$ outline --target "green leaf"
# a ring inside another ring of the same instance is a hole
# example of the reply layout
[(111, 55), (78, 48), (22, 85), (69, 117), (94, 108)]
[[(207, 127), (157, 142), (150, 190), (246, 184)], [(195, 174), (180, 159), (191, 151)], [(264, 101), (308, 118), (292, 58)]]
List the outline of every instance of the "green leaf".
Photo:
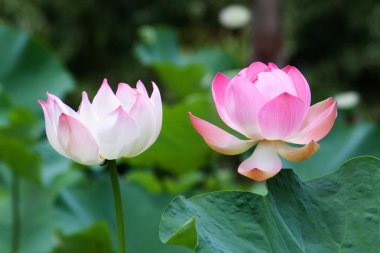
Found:
[(129, 172), (126, 177), (127, 181), (132, 183), (136, 183), (138, 184), (148, 191), (154, 193), (161, 193), (163, 189), (161, 184), (158, 178), (150, 171), (144, 171), (134, 170), (130, 172)]
[(172, 106), (164, 106), (164, 114), (162, 130), (158, 139), (149, 149), (137, 157), (126, 160), (131, 164), (139, 166), (146, 166), (150, 167), (155, 166), (162, 170), (176, 174), (184, 174), (190, 171), (196, 170), (209, 163), (210, 154), (214, 153), (205, 143), (199, 135), (194, 129), (187, 115), (188, 112), (192, 112), (196, 116), (210, 120), (217, 115), (209, 97), (196, 95), (190, 97), (182, 103)]
[(158, 62), (160, 63), (154, 63), (152, 66), (154, 70), (159, 77), (160, 81), (159, 83), (167, 88), (168, 93), (171, 93), (176, 98), (182, 99), (188, 96), (188, 95), (202, 91), (201, 85), (202, 79), (206, 73), (206, 69), (200, 64), (196, 63), (192, 63), (184, 65), (180, 65), (173, 63)]
[[(380, 180), (380, 160), (372, 157), (360, 157), (348, 161), (334, 173), (308, 182), (303, 182), (290, 170), (284, 170), (277, 176), (268, 181), (269, 194), (265, 197), (250, 193), (234, 191), (226, 192), (215, 192), (189, 198), (179, 197), (175, 198), (163, 214), (160, 227), (161, 240), (165, 241), (178, 231), (187, 222), (195, 216), (199, 244), (194, 252), (223, 252), (227, 253), (236, 252), (242, 253), (259, 252), (323, 253), (348, 252), (378, 252), (380, 243), (379, 232)], [(188, 246), (182, 240), (170, 242)], [(188, 236), (193, 237), (194, 230), (188, 230)]]
[(264, 196), (268, 194), (268, 191), (267, 186), (265, 181), (263, 182), (253, 182), (252, 185), (249, 190), (252, 194), (253, 193)]
[(0, 25), (0, 80), (5, 92), (9, 94), (13, 102), (19, 105), (30, 107), (34, 111), (41, 111), (36, 101), (39, 99), (45, 99), (47, 90), (58, 96), (62, 95), (67, 91), (73, 87), (73, 80), (71, 76), (64, 67), (57, 57), (54, 56), (44, 45), (33, 39), (27, 33), (18, 31), (4, 25)]
[[(135, 185), (126, 183), (124, 180), (120, 180), (121, 185), (122, 199), (124, 206), (126, 228), (127, 252), (149, 253), (153, 252), (158, 253), (183, 253), (190, 252), (177, 246), (163, 245), (159, 240), (157, 230), (159, 224), (161, 213), (164, 208), (170, 200), (169, 196), (154, 194), (156, 195), (149, 194), (141, 188)], [(62, 191), (59, 203), (56, 207), (56, 214), (57, 226), (66, 234), (74, 233), (83, 229), (98, 221), (105, 221), (110, 225), (112, 238), (116, 239), (116, 229), (113, 198), (112, 197), (112, 190), (107, 174), (105, 180), (79, 185)], [(82, 251), (85, 252), (96, 252), (94, 251)], [(114, 241), (115, 246), (117, 241)]]
[[(226, 52), (226, 51), (221, 48), (216, 47), (210, 48), (207, 47), (196, 50), (193, 54), (189, 55), (190, 59), (189, 61), (194, 62), (201, 64), (208, 70), (211, 75), (214, 75), (218, 72), (229, 70), (235, 66), (235, 64), (233, 60)], [(211, 85), (211, 81), (208, 86), (209, 88)]]
[(1, 133), (7, 136), (7, 137), (11, 137), (18, 140), (29, 143), (35, 142), (40, 136), (41, 131), (37, 116), (30, 110), (25, 108), (13, 107), (8, 113), (8, 120), (7, 124), (0, 128)]
[(174, 29), (168, 27), (162, 26), (150, 27), (152, 26), (143, 26), (139, 31), (141, 42), (135, 47), (135, 51), (138, 57), (142, 63), (147, 64), (151, 64), (157, 62), (166, 62), (179, 63), (179, 51), (177, 39), (177, 34)]
[(107, 224), (103, 223), (97, 223), (86, 229), (76, 233), (69, 235), (65, 235), (59, 234), (58, 239), (58, 244), (52, 252), (53, 253), (80, 253), (87, 252), (106, 253), (110, 253), (114, 252), (112, 248), (112, 243), (109, 230)]
[[(24, 180), (20, 180), (20, 221), (21, 225), (19, 253), (45, 253), (49, 251), (53, 245), (54, 239), (54, 222), (52, 205), (53, 195), (49, 190), (40, 188), (36, 185)], [(11, 206), (11, 196), (10, 192), (0, 188), (0, 252), (11, 252), (12, 219)]]
[(176, 176), (175, 178), (169, 177), (164, 178), (163, 185), (165, 186), (165, 190), (170, 193), (175, 194), (183, 193), (195, 188), (195, 185), (201, 183), (204, 178), (204, 174), (198, 171), (192, 171), (192, 172), (185, 174)]
[(41, 183), (41, 160), (38, 154), (30, 150), (29, 146), (22, 141), (12, 138), (0, 134), (0, 160), (4, 162), (13, 172), (20, 176), (24, 178), (32, 181), (36, 183)]
[[(47, 140), (43, 140), (33, 147), (34, 152), (40, 156), (42, 163), (43, 170), (42, 171), (42, 178), (44, 185), (50, 186), (59, 183), (55, 181), (60, 180), (66, 181), (65, 180), (71, 181), (71, 184), (77, 181), (72, 178), (73, 174), (77, 174), (77, 173), (69, 169), (72, 163), (71, 160), (61, 155), (56, 151), (55, 151)], [(64, 187), (70, 184), (70, 182), (66, 183), (62, 182)], [(70, 179), (65, 179), (67, 177)]]
[[(161, 231), (165, 231), (159, 235), (161, 239), (164, 243), (182, 245), (188, 248), (195, 250), (198, 244), (198, 235), (196, 225), (196, 218), (192, 217), (179, 228), (178, 230), (174, 231), (170, 231), (174, 227), (167, 227), (161, 230)], [(171, 223), (167, 221), (166, 225), (167, 225)]]
[(347, 124), (341, 120), (338, 120), (335, 125), (331, 133), (320, 142), (320, 148), (317, 153), (303, 162), (291, 163), (284, 160), (283, 167), (294, 169), (298, 176), (303, 180), (310, 180), (331, 173), (345, 161), (351, 157), (366, 155), (370, 155), (380, 157), (380, 142), (378, 141), (380, 138), (380, 130), (373, 124), (364, 122), (360, 122), (352, 125)]

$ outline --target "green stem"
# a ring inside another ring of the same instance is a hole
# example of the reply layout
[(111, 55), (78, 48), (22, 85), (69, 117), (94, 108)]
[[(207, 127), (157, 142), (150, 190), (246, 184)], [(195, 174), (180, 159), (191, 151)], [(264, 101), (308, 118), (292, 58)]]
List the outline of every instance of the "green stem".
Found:
[(112, 185), (115, 207), (117, 225), (118, 247), (118, 253), (126, 253), (125, 232), (123, 209), (120, 191), (120, 189), (117, 170), (116, 165), (116, 161), (114, 160), (109, 160), (108, 163), (108, 169), (109, 171), (112, 184)]
[(12, 190), (12, 237), (11, 252), (14, 253), (18, 253), (19, 251), (20, 231), (20, 220), (19, 199), (19, 194), (20, 196), (19, 189), (19, 176), (14, 173), (13, 172), (12, 179), (12, 186), (11, 184)]

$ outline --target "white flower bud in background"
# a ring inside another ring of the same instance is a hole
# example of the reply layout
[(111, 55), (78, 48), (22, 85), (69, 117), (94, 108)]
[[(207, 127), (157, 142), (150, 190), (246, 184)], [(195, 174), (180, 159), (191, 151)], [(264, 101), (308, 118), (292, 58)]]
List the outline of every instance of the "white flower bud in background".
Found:
[(339, 93), (334, 96), (334, 100), (335, 99), (337, 103), (337, 107), (340, 109), (345, 109), (345, 110), (354, 108), (355, 107), (359, 104), (360, 100), (360, 95), (358, 92), (354, 91), (347, 91), (345, 92)]
[(219, 23), (224, 27), (230, 29), (236, 29), (241, 28), (245, 26), (250, 22), (251, 18), (251, 14), (250, 10), (246, 7), (242, 5), (234, 4), (232, 4), (225, 7), (220, 11), (219, 16)]

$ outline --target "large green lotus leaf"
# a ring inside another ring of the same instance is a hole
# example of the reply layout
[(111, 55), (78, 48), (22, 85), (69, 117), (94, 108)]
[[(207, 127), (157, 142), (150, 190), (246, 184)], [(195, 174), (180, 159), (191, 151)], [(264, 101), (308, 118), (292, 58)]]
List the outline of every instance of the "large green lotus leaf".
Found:
[[(152, 195), (135, 185), (131, 184), (127, 184), (124, 180), (120, 180), (124, 210), (124, 214), (126, 225), (126, 236), (127, 252), (150, 253), (181, 253), (190, 252), (186, 249), (183, 249), (177, 246), (163, 245), (159, 240), (157, 231), (162, 211), (170, 200), (169, 196), (157, 195)], [(55, 216), (58, 223), (57, 225), (65, 235), (75, 234), (96, 222), (104, 221), (110, 224), (111, 236), (116, 240), (116, 223), (114, 211), (114, 206), (112, 194), (112, 189), (108, 179), (93, 182), (72, 187), (63, 191), (55, 212)], [(95, 252), (93, 251), (81, 251), (84, 252)]]
[(19, 105), (26, 106), (36, 111), (40, 109), (37, 103), (37, 99), (45, 99), (47, 90), (59, 96), (73, 87), (73, 80), (71, 76), (64, 67), (57, 57), (54, 56), (43, 44), (32, 38), (27, 33), (19, 31), (0, 24), (0, 83), (3, 87), (5, 92), (11, 97), (12, 101)]
[(284, 170), (277, 176), (268, 181), (269, 194), (263, 197), (252, 193), (235, 191), (215, 192), (192, 197), (188, 199), (181, 196), (174, 199), (163, 214), (160, 226), (160, 239), (164, 242), (183, 245), (202, 253), (218, 252), (225, 253), (245, 253), (258, 252), (295, 253), (378, 252), (380, 246), (379, 229), (380, 183), (380, 160), (372, 157), (360, 157), (351, 160), (342, 165), (335, 173), (307, 182), (303, 182), (290, 170)]
[(342, 120), (338, 120), (335, 125), (331, 133), (320, 142), (320, 148), (317, 153), (305, 161), (296, 163), (291, 163), (284, 160), (283, 167), (294, 169), (302, 180), (311, 180), (330, 173), (340, 166), (345, 161), (351, 157), (366, 155), (370, 155), (380, 157), (380, 131), (373, 123), (360, 122), (349, 125)]
[(210, 149), (199, 135), (194, 129), (188, 116), (187, 113), (190, 112), (199, 117), (215, 122), (211, 119), (216, 118), (216, 113), (209, 96), (201, 95), (195, 95), (189, 97), (183, 102), (173, 106), (164, 106), (163, 126), (159, 137), (155, 144), (146, 151), (137, 157), (126, 160), (132, 164), (140, 166), (155, 166), (163, 170), (176, 174), (183, 174), (193, 170), (196, 170), (210, 162), (210, 155), (215, 152)]

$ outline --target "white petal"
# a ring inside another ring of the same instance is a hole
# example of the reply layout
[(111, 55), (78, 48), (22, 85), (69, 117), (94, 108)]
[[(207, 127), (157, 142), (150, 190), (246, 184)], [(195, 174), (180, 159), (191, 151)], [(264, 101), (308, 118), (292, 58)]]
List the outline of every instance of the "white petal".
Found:
[(115, 110), (115, 111), (111, 113), (98, 124), (96, 137), (99, 143), (100, 150), (100, 154), (106, 159), (111, 160), (119, 158), (128, 155), (133, 148), (134, 143), (139, 134), (137, 126), (133, 119), (123, 110), (122, 105)]
[(121, 83), (118, 86), (117, 93), (116, 91), (116, 96), (121, 103), (123, 107), (123, 109), (127, 112), (129, 112), (136, 100), (136, 91), (127, 84)]
[(155, 133), (153, 138), (152, 139), (153, 143), (158, 137), (162, 126), (162, 113), (163, 115), (162, 108), (162, 104), (160, 92), (157, 86), (154, 82), (152, 82), (153, 90), (152, 94), (150, 98), (150, 101), (152, 105), (154, 112), (156, 121), (155, 128)]
[(139, 130), (139, 135), (137, 139), (133, 149), (128, 157), (136, 156), (148, 148), (154, 141), (157, 135), (157, 127), (156, 116), (152, 105), (149, 99), (146, 99), (143, 94), (138, 93), (136, 97), (136, 102), (130, 111), (130, 115), (136, 123)]
[(63, 113), (59, 119), (57, 130), (58, 141), (65, 152), (71, 159), (79, 163), (87, 165), (92, 165), (101, 163), (103, 159), (99, 155), (99, 150), (98, 145), (94, 137), (88, 128), (87, 128), (78, 120), (70, 116)]
[(60, 112), (64, 112), (66, 114), (71, 116), (72, 117), (77, 117), (77, 113), (70, 107), (68, 106), (64, 103), (56, 96), (52, 94), (48, 93), (47, 94), (49, 103), (52, 103), (49, 101), (54, 101), (60, 109)]
[(86, 127), (90, 129), (93, 134), (95, 133), (96, 126), (98, 122), (98, 118), (94, 109), (92, 105), (89, 100), (86, 92), (82, 92), (82, 99), (78, 112), (78, 118)]
[[(59, 153), (67, 158), (68, 156), (64, 151), (58, 141), (57, 132), (57, 130), (55, 124), (54, 125), (53, 105), (49, 103), (42, 101), (37, 101), (39, 102), (43, 109), (45, 121), (45, 126), (47, 138), (52, 147)], [(55, 101), (50, 101), (51, 102), (55, 103), (53, 102)]]
[(148, 98), (149, 96), (145, 87), (143, 83), (139, 80), (136, 85), (136, 89), (139, 93), (144, 95), (145, 98)]
[(112, 112), (121, 105), (120, 101), (117, 98), (108, 84), (106, 79), (104, 79), (103, 83), (97, 93), (93, 100), (92, 104), (95, 111), (99, 119), (105, 118), (104, 117), (108, 114)]

